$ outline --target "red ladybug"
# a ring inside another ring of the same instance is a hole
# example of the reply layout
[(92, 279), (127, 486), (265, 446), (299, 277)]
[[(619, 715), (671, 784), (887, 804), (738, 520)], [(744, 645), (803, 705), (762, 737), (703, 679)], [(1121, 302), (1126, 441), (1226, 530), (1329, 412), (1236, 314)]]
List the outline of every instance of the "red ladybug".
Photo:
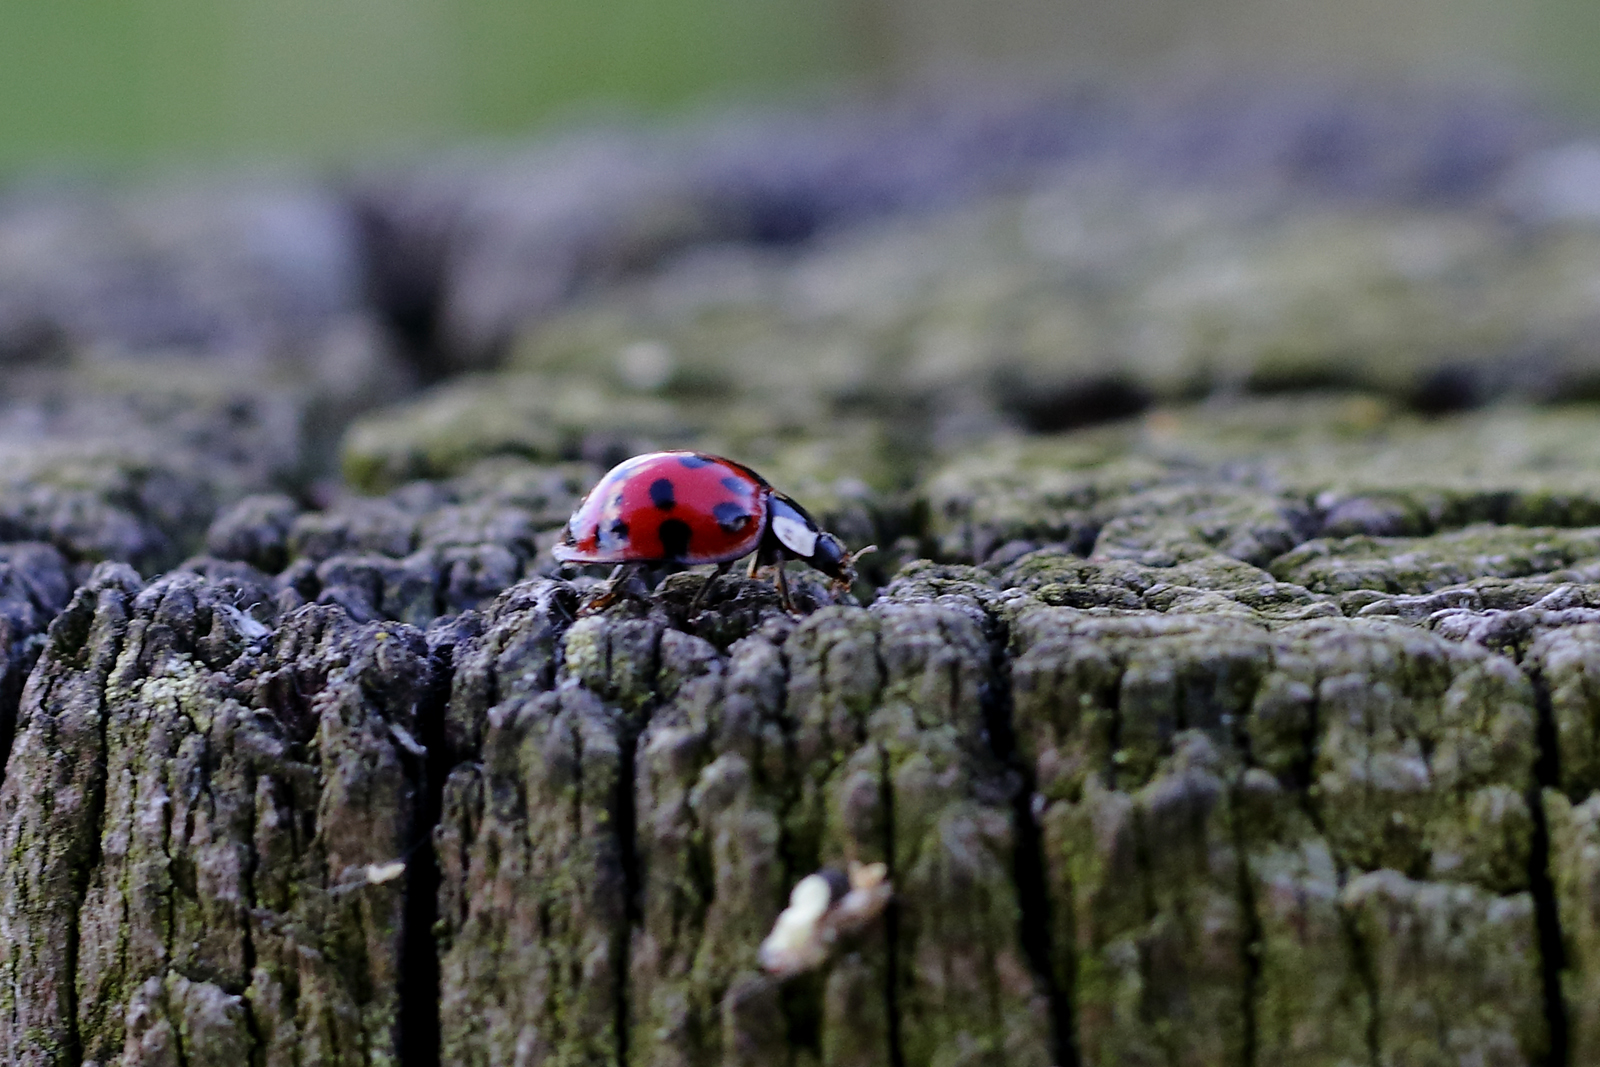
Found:
[(552, 554), (561, 562), (619, 564), (606, 593), (588, 607), (592, 611), (610, 601), (629, 565), (661, 563), (718, 565), (694, 602), (740, 558), (754, 553), (749, 570), (752, 577), (761, 566), (777, 563), (776, 583), (786, 609), (794, 611), (782, 565), (786, 559), (798, 559), (846, 586), (855, 581), (854, 557), (837, 537), (820, 529), (806, 511), (751, 469), (728, 459), (692, 451), (668, 451), (641, 455), (621, 463), (604, 476), (574, 512)]

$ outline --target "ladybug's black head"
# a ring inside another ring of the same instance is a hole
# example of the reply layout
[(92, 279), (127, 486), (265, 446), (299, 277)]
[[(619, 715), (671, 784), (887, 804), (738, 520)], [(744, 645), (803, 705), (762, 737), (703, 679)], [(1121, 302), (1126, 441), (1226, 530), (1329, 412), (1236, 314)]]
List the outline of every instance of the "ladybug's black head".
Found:
[(812, 556), (805, 560), (808, 564), (830, 577), (848, 584), (854, 582), (856, 577), (852, 564), (852, 558), (845, 546), (834, 534), (819, 531)]

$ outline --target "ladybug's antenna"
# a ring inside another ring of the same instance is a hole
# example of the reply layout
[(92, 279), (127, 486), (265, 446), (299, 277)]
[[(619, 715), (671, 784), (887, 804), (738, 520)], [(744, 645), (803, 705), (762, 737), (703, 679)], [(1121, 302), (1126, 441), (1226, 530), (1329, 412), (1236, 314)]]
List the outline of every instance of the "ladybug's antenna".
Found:
[(857, 579), (854, 563), (862, 557), (878, 551), (876, 544), (870, 544), (856, 551), (845, 554), (840, 563), (840, 577), (835, 580), (836, 591), (847, 592)]

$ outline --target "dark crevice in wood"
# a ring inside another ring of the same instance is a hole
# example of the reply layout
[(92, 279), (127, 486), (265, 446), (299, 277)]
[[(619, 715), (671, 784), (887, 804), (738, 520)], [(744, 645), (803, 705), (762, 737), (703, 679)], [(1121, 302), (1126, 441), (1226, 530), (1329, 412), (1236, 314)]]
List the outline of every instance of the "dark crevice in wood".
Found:
[(445, 732), (445, 719), (452, 675), (450, 649), (434, 655), (428, 686), (417, 708), (418, 742), (427, 750), (417, 766), (417, 800), (406, 872), (406, 892), (400, 966), (398, 1056), (399, 1067), (441, 1067), (440, 970), (435, 928), (442, 875), (432, 839), (442, 813), (444, 783), (450, 769)]
[(1537, 668), (1525, 668), (1533, 688), (1537, 714), (1535, 782), (1527, 801), (1533, 821), (1529, 853), (1528, 885), (1533, 901), (1540, 954), (1543, 1007), (1549, 1041), (1541, 1067), (1568, 1067), (1570, 1056), (1569, 1020), (1562, 988), (1562, 975), (1567, 965), (1564, 939), (1551, 868), (1551, 840), (1542, 793), (1560, 788), (1559, 744), (1550, 693), (1546, 680)]
[(1244, 758), (1240, 775), (1229, 786), (1229, 824), (1234, 847), (1240, 910), (1244, 923), (1241, 957), (1245, 982), (1241, 993), (1241, 1012), (1243, 1021), (1241, 1067), (1256, 1067), (1260, 1045), (1260, 1017), (1259, 1006), (1262, 990), (1265, 935), (1259, 910), (1260, 905), (1250, 866), (1249, 837), (1240, 812), (1241, 786), (1245, 774), (1256, 767), (1248, 730), (1236, 729), (1232, 741)]
[[(901, 1028), (900, 999), (900, 917), (898, 903), (891, 899), (884, 915), (886, 946), (885, 996), (887, 1017), (888, 1067), (905, 1067)], [(885, 854), (891, 880), (895, 876), (896, 839), (892, 771), (887, 750), (879, 744), (879, 780), (881, 801), (884, 813)]]
[(630, 1015), (629, 979), (632, 936), (643, 927), (641, 858), (637, 833), (636, 784), (636, 752), (642, 725), (625, 718), (621, 726), (618, 784), (616, 833), (618, 837), (624, 889), (625, 932), (620, 944), (615, 997), (617, 1054), (619, 1067), (629, 1067)]
[(1054, 943), (1053, 907), (1049, 892), (1042, 830), (1034, 810), (1035, 780), (1033, 769), (1019, 753), (1014, 720), (1008, 635), (1004, 623), (994, 619), (991, 680), (985, 703), (985, 723), (992, 752), (1012, 777), (1013, 877), (1020, 912), (1018, 938), (1035, 980), (1047, 1000), (1051, 1028), (1050, 1047), (1056, 1067), (1078, 1067), (1081, 1062), (1075, 1022), (1076, 958), (1070, 945), (1058, 946), (1063, 961), (1058, 971), (1056, 963), (1058, 948)]

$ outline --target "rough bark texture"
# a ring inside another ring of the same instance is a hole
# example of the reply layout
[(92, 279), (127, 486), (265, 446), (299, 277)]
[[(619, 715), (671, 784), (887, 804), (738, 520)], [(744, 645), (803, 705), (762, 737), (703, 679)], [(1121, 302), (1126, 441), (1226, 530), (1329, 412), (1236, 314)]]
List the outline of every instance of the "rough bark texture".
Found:
[[(1575, 1063), (1600, 1039), (1585, 993), (1596, 967), (1589, 909), (1595, 814), (1589, 796), (1596, 705), (1583, 673), (1600, 644), (1591, 608), (1441, 609), (1421, 623), (1331, 610), (1293, 621), (1256, 611), (1071, 606), (1072, 589), (1115, 589), (1094, 562), (1045, 548), (1002, 567), (914, 566), (865, 609), (841, 604), (786, 618), (766, 585), (736, 581), (687, 618), (694, 582), (670, 582), (655, 601), (575, 621), (571, 587), (537, 578), (441, 628), (432, 643), (400, 623), (353, 623), (341, 608), (306, 605), (277, 616), (262, 577), (216, 565), (141, 584), (128, 569), (105, 565), (55, 622), (28, 691), (3, 792), (6, 1042), (25, 1063), (394, 1062), (405, 937), (436, 949), (441, 1062), (462, 1063), (1300, 1063), (1544, 1063), (1552, 1045), (1551, 994)], [(819, 974), (781, 986), (754, 967), (754, 950), (793, 882), (823, 862), (887, 861), (897, 892), (889, 919)], [(418, 738), (431, 735), (450, 767), (431, 844), (439, 866), (436, 927), (403, 930), (405, 866), (431, 862), (416, 846), (431, 761)]]
[[(525, 155), (357, 178), (348, 192), (234, 193), (201, 212), (123, 196), (0, 209), (0, 607), (0, 1049), (28, 1067), (309, 1067), (314, 1064), (888, 1067), (1562, 1067), (1600, 1062), (1600, 425), (1592, 407), (1600, 227), (1557, 195), (1571, 160), (1528, 114), (1476, 102), (1350, 96), (1139, 104), (1074, 95), (572, 140)], [(765, 581), (677, 574), (594, 615), (579, 610), (601, 575), (560, 572), (547, 548), (603, 467), (631, 451), (682, 443), (739, 455), (855, 545), (878, 542), (852, 597), (797, 572), (795, 617)], [(800, 877), (853, 860), (888, 865), (893, 905), (816, 972), (779, 982), (756, 967), (757, 947)], [(415, 382), (489, 365), (499, 366), (380, 408)], [(326, 462), (344, 426), (342, 486)]]
[(420, 633), (403, 626), (356, 626), (339, 610), (308, 607), (279, 622), (266, 607), (260, 582), (176, 573), (144, 587), (126, 566), (104, 565), (51, 626), (46, 652), (26, 694), (3, 794), (7, 997), (4, 1026), (8, 1054), (17, 1063), (393, 1063), (404, 883), (389, 865), (406, 861), (415, 840), (415, 796), (423, 778), (415, 714), (431, 668)]

